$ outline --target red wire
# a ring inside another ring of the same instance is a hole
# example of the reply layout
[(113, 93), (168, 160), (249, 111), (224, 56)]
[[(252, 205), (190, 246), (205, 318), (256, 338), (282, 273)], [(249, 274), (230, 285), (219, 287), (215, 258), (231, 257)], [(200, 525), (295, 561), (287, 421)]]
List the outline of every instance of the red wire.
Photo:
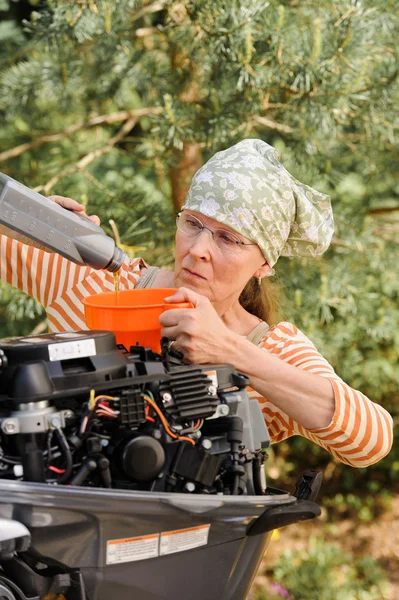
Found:
[(61, 469), (51, 465), (47, 468), (52, 471), (58, 474), (62, 474), (65, 473), (65, 469)]
[(147, 405), (145, 408), (145, 419), (148, 421), (155, 423), (155, 419), (149, 415), (150, 408), (151, 407)]

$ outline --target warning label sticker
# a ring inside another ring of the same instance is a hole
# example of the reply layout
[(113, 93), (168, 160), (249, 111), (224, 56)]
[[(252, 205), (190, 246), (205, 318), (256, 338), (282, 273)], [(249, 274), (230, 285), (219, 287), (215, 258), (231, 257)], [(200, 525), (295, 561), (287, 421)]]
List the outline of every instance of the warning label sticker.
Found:
[(194, 527), (131, 538), (111, 540), (107, 541), (106, 556), (106, 564), (116, 564), (154, 558), (203, 546), (208, 543), (210, 524), (207, 524)]
[(210, 527), (208, 523), (207, 525), (184, 529), (165, 532), (161, 533), (160, 542), (160, 555), (165, 555), (196, 548), (207, 544)]
[(150, 535), (132, 538), (113, 540), (107, 541), (106, 558), (106, 564), (114, 564), (135, 561), (157, 557), (159, 554), (159, 534), (154, 534)]

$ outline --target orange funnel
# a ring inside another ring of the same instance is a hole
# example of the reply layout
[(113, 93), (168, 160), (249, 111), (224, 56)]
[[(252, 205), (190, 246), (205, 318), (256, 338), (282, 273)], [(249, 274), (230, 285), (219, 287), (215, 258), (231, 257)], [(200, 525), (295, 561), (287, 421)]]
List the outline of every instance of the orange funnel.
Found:
[(169, 288), (160, 288), (158, 289), (135, 289), (116, 292), (105, 292), (83, 298), (85, 309), (86, 323), (89, 329), (99, 329), (112, 331), (115, 335), (117, 344), (122, 344), (128, 349), (137, 343), (150, 348), (156, 352), (160, 352), (161, 327), (159, 323), (159, 316), (166, 310), (177, 308), (192, 308), (192, 303), (180, 303), (168, 304), (164, 302), (164, 298), (172, 295), (177, 290)]

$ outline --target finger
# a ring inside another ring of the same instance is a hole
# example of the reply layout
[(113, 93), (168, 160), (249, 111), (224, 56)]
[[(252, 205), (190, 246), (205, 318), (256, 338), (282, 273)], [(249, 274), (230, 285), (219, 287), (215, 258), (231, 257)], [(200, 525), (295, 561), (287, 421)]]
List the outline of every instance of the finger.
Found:
[(176, 308), (174, 309), (168, 309), (163, 312), (159, 317), (159, 322), (162, 326), (167, 327), (173, 327), (178, 325), (187, 314), (187, 312), (194, 309), (182, 308)]
[(165, 298), (165, 302), (170, 303), (175, 303), (188, 302), (192, 303), (194, 307), (197, 307), (199, 303), (200, 303), (207, 298), (198, 294), (192, 290), (184, 287), (181, 287), (171, 296)]
[(100, 218), (96, 215), (92, 215), (87, 218), (92, 221), (95, 225), (100, 226)]
[(172, 340), (169, 344), (169, 352), (177, 358), (177, 357), (184, 362), (184, 353), (179, 347), (176, 341)]
[[(100, 220), (98, 216), (96, 215), (87, 215), (84, 211), (83, 213), (79, 212), (78, 216), (86, 219), (89, 220), (95, 224), (99, 226), (100, 224)], [(76, 212), (75, 210), (74, 212)]]
[(170, 340), (175, 340), (178, 334), (178, 327), (174, 326), (163, 327), (161, 330), (161, 337), (166, 337)]
[(51, 195), (53, 196), (49, 196), (49, 199), (66, 209), (79, 212), (84, 212), (85, 208), (84, 206), (73, 199), (72, 198), (55, 195)]
[(179, 291), (181, 290), (178, 290), (172, 295), (164, 298), (165, 302), (170, 303), (177, 303), (184, 302), (184, 295)]

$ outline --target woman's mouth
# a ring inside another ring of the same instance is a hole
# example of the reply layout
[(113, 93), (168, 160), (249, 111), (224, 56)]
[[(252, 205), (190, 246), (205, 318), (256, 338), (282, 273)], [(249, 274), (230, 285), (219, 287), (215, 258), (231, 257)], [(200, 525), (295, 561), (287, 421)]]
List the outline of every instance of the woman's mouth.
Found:
[(206, 278), (201, 275), (190, 270), (185, 268), (183, 268), (184, 273), (189, 277), (193, 277), (192, 278), (205, 280)]

